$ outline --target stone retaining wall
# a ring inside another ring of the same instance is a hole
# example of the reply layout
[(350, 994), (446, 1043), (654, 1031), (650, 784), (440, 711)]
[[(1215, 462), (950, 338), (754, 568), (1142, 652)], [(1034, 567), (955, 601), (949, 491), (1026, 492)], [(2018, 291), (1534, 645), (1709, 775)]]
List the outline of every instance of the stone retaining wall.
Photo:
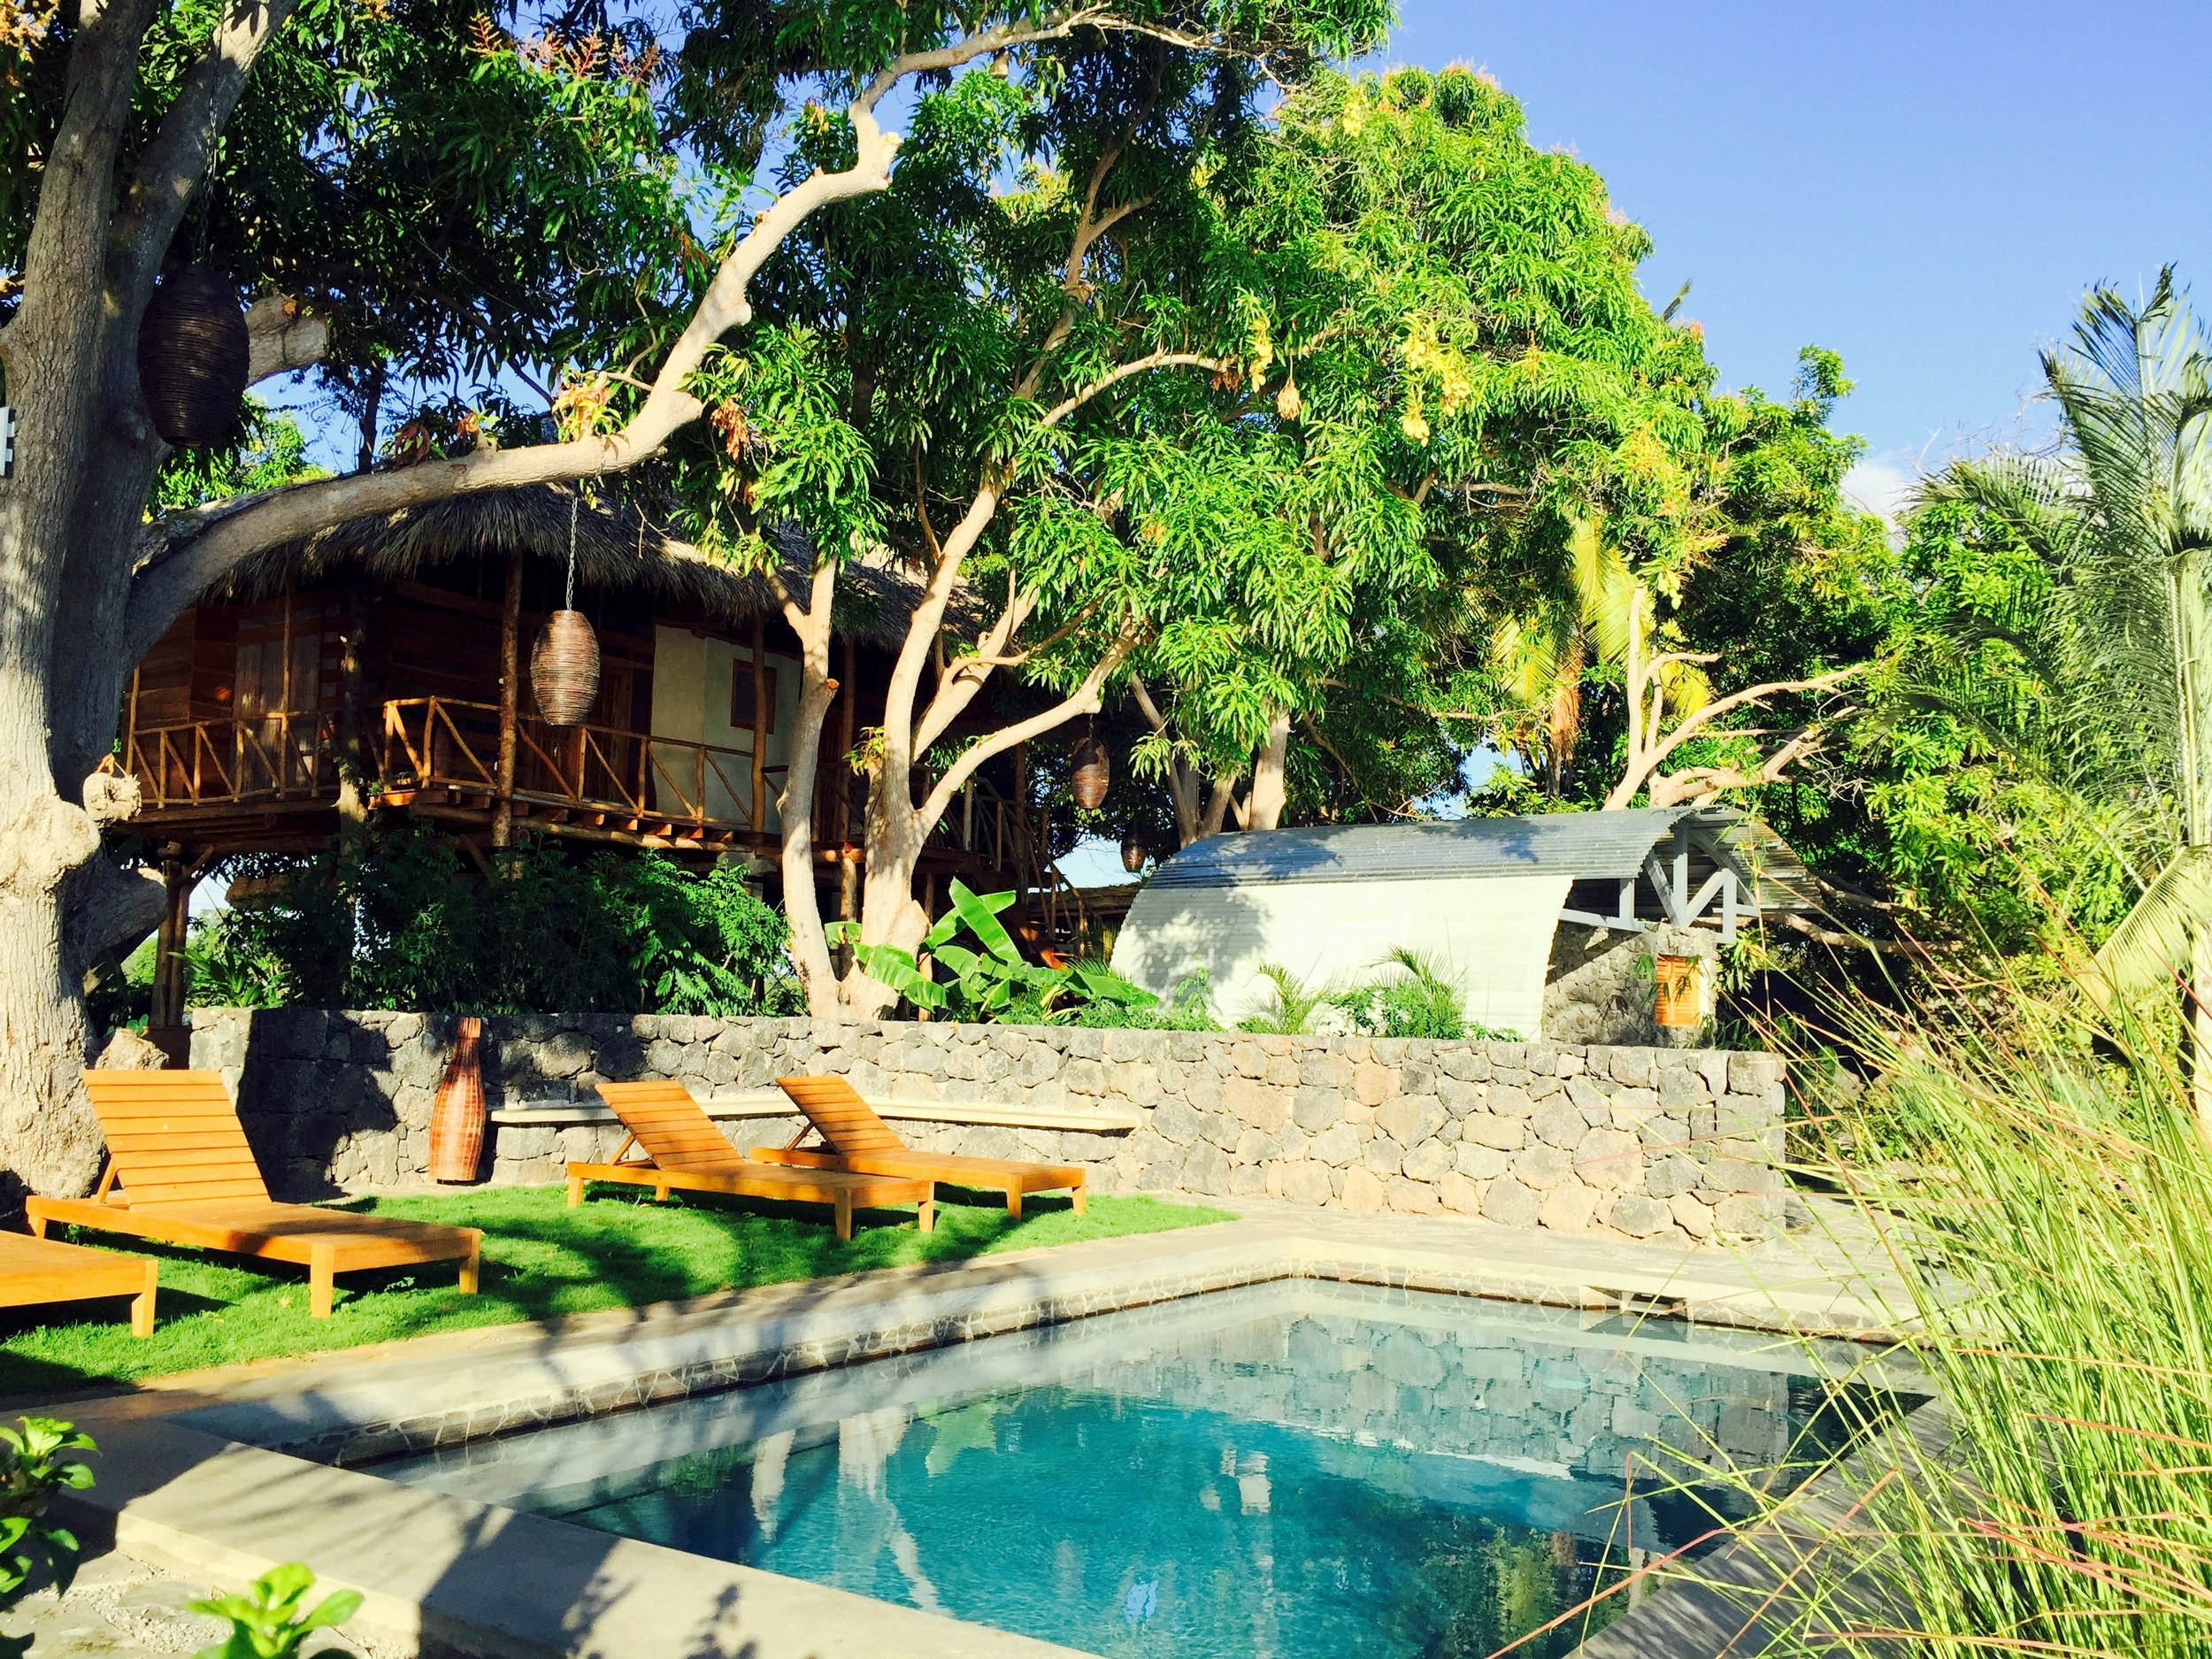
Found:
[[(872, 1096), (1066, 1111), (1087, 1107), (1135, 1111), (1140, 1126), (1122, 1133), (902, 1122), (899, 1133), (928, 1148), (1085, 1164), (1099, 1190), (1269, 1196), (1355, 1210), (1478, 1214), (1505, 1225), (1664, 1239), (1762, 1239), (1782, 1225), (1782, 1077), (1774, 1056), (1709, 1050), (956, 1025), (654, 1017), (525, 1018), (488, 1020), (487, 1092), (493, 1108), (592, 1101), (602, 1079), (679, 1078), (703, 1097), (771, 1088), (780, 1074), (844, 1074)], [(224, 1071), (273, 1181), (291, 1195), (423, 1186), (433, 1094), (450, 1040), (451, 1019), (402, 1013), (195, 1010), (193, 1064)], [(610, 1157), (620, 1132), (595, 1125), (495, 1124), (484, 1173), (495, 1183), (553, 1181), (565, 1160)], [(796, 1118), (750, 1118), (726, 1125), (741, 1147), (789, 1141)]]

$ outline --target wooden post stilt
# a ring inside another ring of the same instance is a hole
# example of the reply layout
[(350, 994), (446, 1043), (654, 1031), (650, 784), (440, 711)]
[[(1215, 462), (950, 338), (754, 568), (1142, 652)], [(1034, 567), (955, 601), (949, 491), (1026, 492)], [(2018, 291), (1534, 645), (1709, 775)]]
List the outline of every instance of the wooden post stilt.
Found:
[(501, 614), (499, 704), (491, 841), (495, 849), (511, 844), (513, 827), (513, 793), (518, 747), (519, 701), (519, 625), (523, 578), (523, 556), (518, 551), (510, 556)]
[(753, 619), (750, 643), (751, 656), (752, 707), (750, 789), (752, 797), (751, 823), (756, 834), (765, 833), (765, 744), (770, 724), (768, 703), (764, 618), (757, 614)]

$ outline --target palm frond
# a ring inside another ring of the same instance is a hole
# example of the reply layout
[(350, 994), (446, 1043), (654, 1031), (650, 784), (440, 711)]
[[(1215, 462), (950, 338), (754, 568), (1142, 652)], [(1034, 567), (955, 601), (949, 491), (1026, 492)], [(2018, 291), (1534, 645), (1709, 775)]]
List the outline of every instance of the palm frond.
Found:
[(2149, 885), (2096, 954), (2093, 965), (2105, 987), (2123, 996), (2134, 995), (2172, 981), (2175, 974), (2189, 970), (2195, 941), (2212, 926), (2212, 847), (2185, 847)]

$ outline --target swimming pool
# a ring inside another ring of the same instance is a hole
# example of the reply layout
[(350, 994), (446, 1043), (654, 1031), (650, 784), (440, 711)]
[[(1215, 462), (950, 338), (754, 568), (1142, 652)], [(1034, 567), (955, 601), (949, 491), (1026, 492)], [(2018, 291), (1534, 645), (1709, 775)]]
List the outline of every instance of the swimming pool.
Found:
[[(1420, 1293), (1284, 1280), (825, 1372), (384, 1463), (378, 1474), (1104, 1654), (1199, 1659), (1352, 1655), (1477, 1659), (1560, 1617), (1652, 1555), (1696, 1544), (1728, 1504), (1703, 1470), (1780, 1466), (1801, 1433), (1822, 1434), (1821, 1391), (1795, 1348), (1775, 1339)], [(1563, 1655), (1629, 1604), (1620, 1594), (1555, 1626), (1518, 1651)]]

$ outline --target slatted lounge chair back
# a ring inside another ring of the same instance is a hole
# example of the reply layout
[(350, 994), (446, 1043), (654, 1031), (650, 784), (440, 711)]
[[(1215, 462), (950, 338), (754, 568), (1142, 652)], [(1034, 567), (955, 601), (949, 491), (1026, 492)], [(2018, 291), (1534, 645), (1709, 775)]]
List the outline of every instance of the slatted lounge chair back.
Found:
[(658, 1168), (669, 1171), (708, 1171), (743, 1167), (748, 1160), (716, 1127), (684, 1085), (674, 1080), (597, 1084), (597, 1090), (633, 1138)]
[(778, 1086), (797, 1105), (826, 1144), (843, 1156), (906, 1150), (905, 1145), (845, 1078), (826, 1076), (779, 1078)]
[(101, 1189), (119, 1178), (127, 1201), (139, 1206), (214, 1201), (270, 1200), (265, 1183), (219, 1073), (211, 1071), (142, 1070), (87, 1070), (83, 1078), (109, 1149), (110, 1164)]

